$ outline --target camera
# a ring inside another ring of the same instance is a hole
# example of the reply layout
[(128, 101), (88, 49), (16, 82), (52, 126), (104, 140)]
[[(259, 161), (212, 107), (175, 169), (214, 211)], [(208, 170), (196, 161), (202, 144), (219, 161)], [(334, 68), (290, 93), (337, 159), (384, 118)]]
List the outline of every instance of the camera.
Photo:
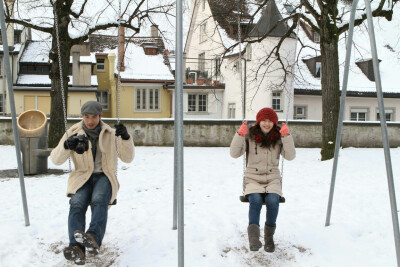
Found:
[(82, 154), (86, 151), (87, 151), (89, 147), (88, 138), (86, 135), (82, 134), (83, 135), (73, 136), (72, 137), (73, 139), (76, 144), (76, 145), (75, 149), (74, 149), (76, 153), (81, 154)]

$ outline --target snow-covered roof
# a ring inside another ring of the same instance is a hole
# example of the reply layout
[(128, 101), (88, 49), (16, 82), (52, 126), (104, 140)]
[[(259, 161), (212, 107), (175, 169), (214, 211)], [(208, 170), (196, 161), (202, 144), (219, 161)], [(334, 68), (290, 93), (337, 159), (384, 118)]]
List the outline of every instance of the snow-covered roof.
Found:
[[(146, 55), (142, 47), (132, 42), (129, 42), (128, 45), (125, 45), (125, 55), (124, 62), (125, 70), (120, 73), (122, 79), (152, 80), (174, 80), (174, 77), (171, 72), (168, 66), (164, 63), (164, 59), (161, 54), (153, 55)], [(113, 49), (109, 50), (100, 51), (103, 53), (115, 53), (113, 54), (118, 55), (117, 49)], [(115, 73), (118, 72), (117, 68), (117, 64), (115, 64)]]
[[(11, 51), (9, 51), (15, 53), (17, 52), (19, 53), (22, 46), (22, 44), (18, 43), (19, 44), (14, 44), (14, 49)], [(3, 45), (0, 45), (0, 52), (4, 52)]]
[[(44, 75), (26, 74), (22, 74), (18, 76), (17, 82), (16, 84), (20, 86), (23, 85), (51, 85), (51, 81), (49, 77), (49, 75)], [(96, 75), (91, 75), (91, 86), (98, 86), (97, 77)], [(69, 76), (69, 81), (68, 85), (72, 85), (72, 76)]]
[(49, 56), (49, 52), (51, 48), (51, 42), (47, 41), (32, 41), (27, 44), (20, 59), (21, 64), (22, 63), (49, 63), (50, 61)]

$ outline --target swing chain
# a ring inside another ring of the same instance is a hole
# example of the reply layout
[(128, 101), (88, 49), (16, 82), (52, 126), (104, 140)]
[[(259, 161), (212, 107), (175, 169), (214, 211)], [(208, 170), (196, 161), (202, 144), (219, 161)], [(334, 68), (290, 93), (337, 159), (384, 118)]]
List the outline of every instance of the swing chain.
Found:
[[(120, 100), (120, 94), (121, 78), (120, 74), (121, 70), (121, 51), (120, 47), (121, 43), (120, 37), (121, 39), (120, 33), (121, 35), (121, 0), (119, 0), (118, 26), (118, 30), (117, 35), (118, 41), (117, 52), (118, 50), (117, 69), (117, 87), (116, 91), (117, 97), (117, 124), (121, 123), (120, 122), (120, 104), (119, 106)], [(118, 142), (121, 137), (117, 137), (116, 139), (115, 137), (116, 153), (116, 162), (115, 177), (118, 178), (118, 166), (119, 148), (119, 144)], [(125, 35), (122, 37), (125, 38)]]
[[(57, 11), (55, 7), (54, 10), (55, 27), (56, 33), (56, 43), (57, 47), (58, 61), (60, 76), (60, 81), (62, 101), (63, 109), (64, 121), (65, 133), (67, 138), (68, 138), (68, 134), (67, 129), (68, 129), (67, 124), (66, 102), (65, 101), (64, 82), (62, 68), (61, 57), (61, 53), (59, 35), (59, 29)], [(70, 173), (72, 168), (71, 165), (71, 159), (69, 156), (69, 171)]]

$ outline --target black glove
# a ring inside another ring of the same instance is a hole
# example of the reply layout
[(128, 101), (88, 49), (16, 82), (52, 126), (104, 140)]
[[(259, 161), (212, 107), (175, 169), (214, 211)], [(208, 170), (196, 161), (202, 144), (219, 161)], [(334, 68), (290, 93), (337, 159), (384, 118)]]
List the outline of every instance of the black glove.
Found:
[(117, 136), (122, 136), (120, 137), (124, 140), (128, 140), (130, 137), (130, 136), (127, 131), (126, 127), (121, 123), (114, 125), (116, 129), (115, 134)]
[(77, 134), (75, 134), (69, 137), (68, 138), (64, 143), (64, 148), (66, 149), (75, 150), (76, 147), (78, 143), (78, 139), (76, 138)]

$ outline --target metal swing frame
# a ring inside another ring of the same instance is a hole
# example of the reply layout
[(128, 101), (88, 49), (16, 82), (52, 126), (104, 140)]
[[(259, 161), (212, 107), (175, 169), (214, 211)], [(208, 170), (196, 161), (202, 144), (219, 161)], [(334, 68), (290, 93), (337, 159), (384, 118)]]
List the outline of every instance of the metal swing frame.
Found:
[[(381, 81), (379, 69), (379, 65), (376, 44), (372, 16), (371, 6), (369, 0), (364, 0), (366, 11), (371, 49), (376, 88), (379, 108), (380, 120), (383, 143), (387, 176), (391, 209), (392, 220), (397, 260), (397, 265), (400, 266), (400, 237), (398, 216), (392, 169), (390, 151), (386, 121)], [(352, 46), (354, 28), (355, 14), (358, 0), (353, 0), (350, 17), (348, 40), (346, 47), (346, 56), (344, 73), (341, 97), (339, 116), (336, 137), (335, 150), (328, 204), (325, 226), (329, 226), (331, 214), (337, 167), (342, 130), (343, 121), (348, 79), (350, 58)]]
[(21, 149), (19, 136), (19, 132), (17, 124), (14, 95), (13, 92), (13, 84), (10, 64), (8, 42), (7, 37), (5, 20), (4, 13), (4, 2), (5, 1), (1, 0), (0, 5), (0, 22), (4, 56), (3, 60), (6, 71), (7, 83), (8, 91), (10, 102), (10, 108), (12, 116), (12, 123), (14, 139), (16, 155), (17, 160), (19, 177), (21, 194), (24, 214), (25, 222), (25, 227), (30, 225), (28, 208), (26, 194), (24, 179), (24, 174), (22, 162), (21, 157)]

